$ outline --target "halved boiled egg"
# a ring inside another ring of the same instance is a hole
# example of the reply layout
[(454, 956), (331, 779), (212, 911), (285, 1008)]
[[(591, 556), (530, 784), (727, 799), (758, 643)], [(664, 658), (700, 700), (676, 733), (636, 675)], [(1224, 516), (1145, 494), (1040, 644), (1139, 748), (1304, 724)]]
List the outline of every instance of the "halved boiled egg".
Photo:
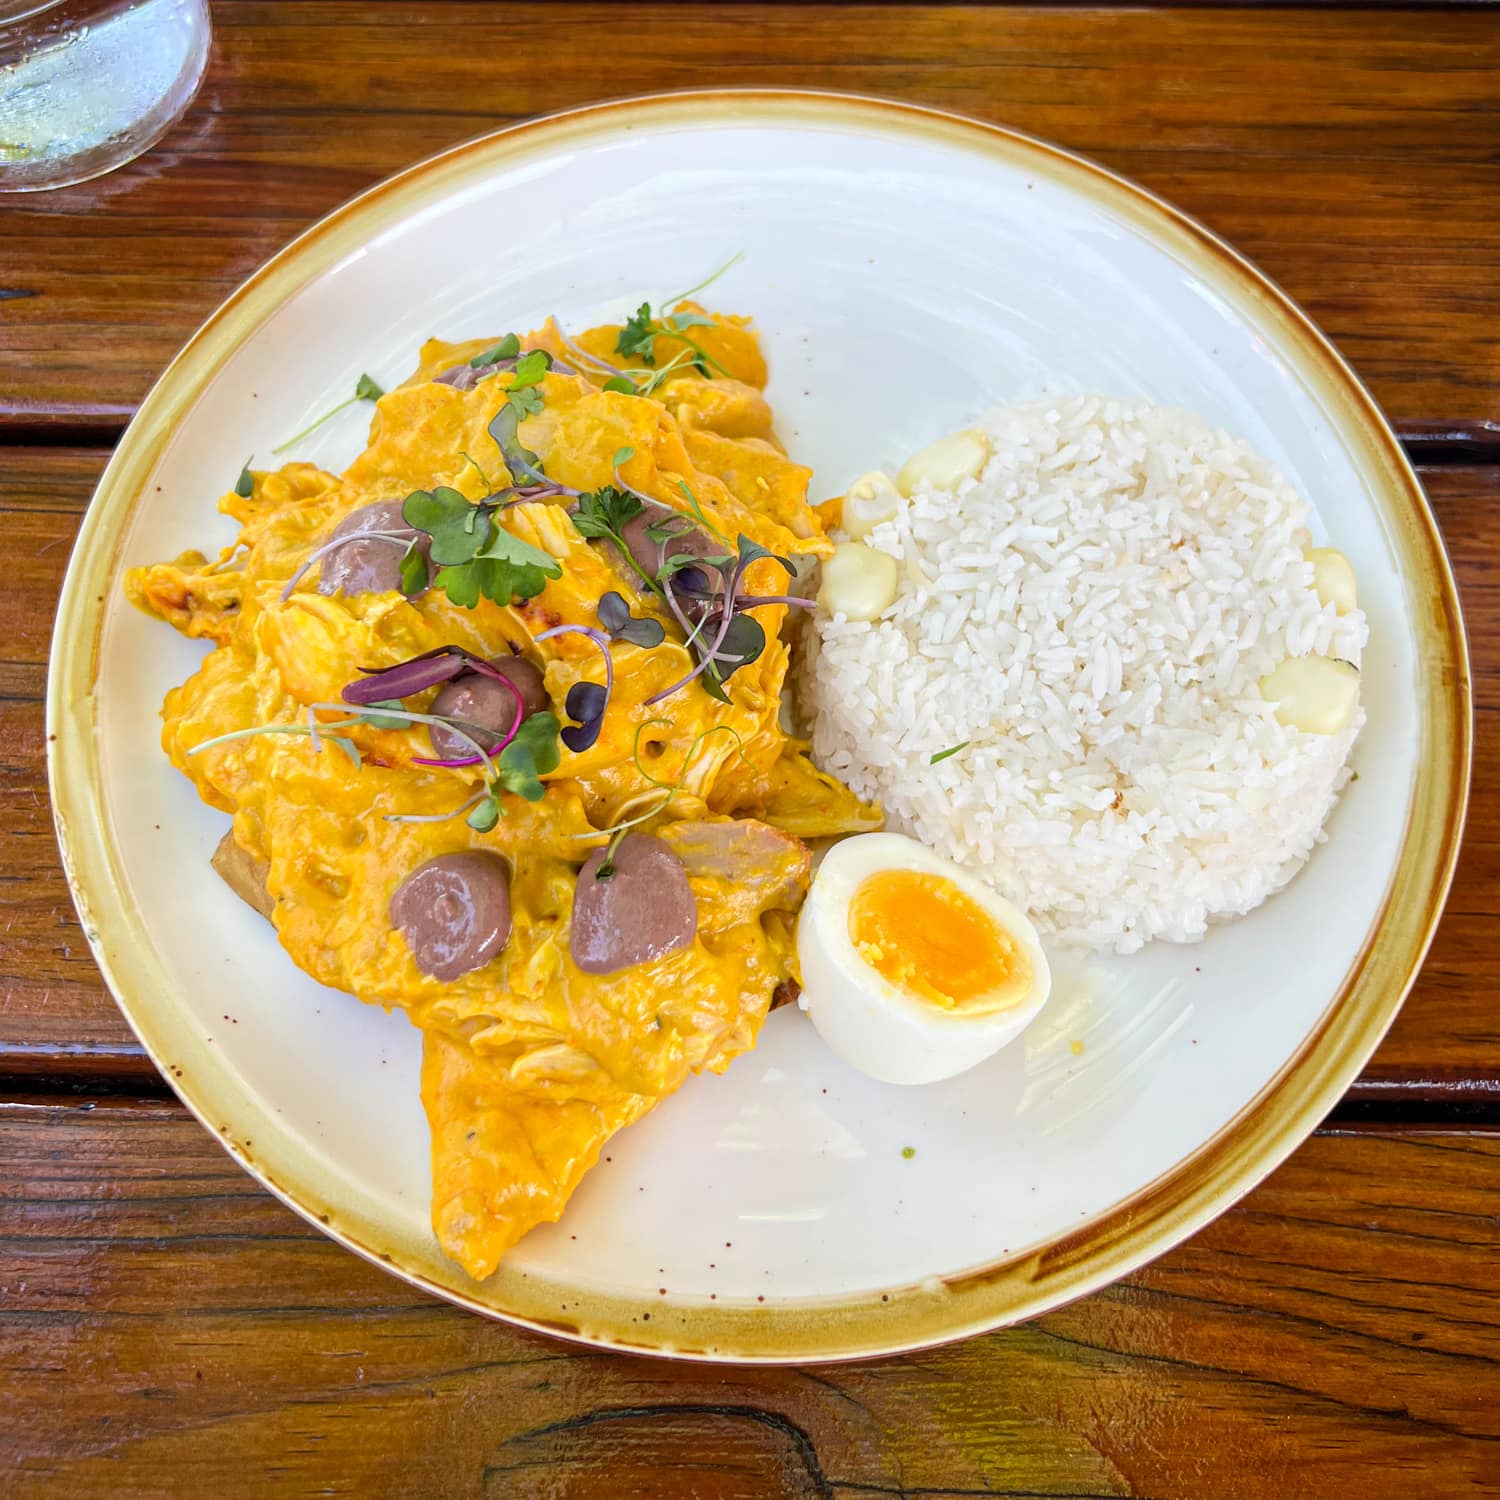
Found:
[(969, 1069), (1017, 1037), (1042, 1009), (1050, 991), (1050, 970), (1034, 928), (1026, 916), (979, 881), (914, 840), (894, 833), (871, 833), (845, 839), (827, 851), (799, 919), (797, 943), (803, 986), (800, 1003), (825, 1041), (846, 1062), (880, 1081), (909, 1084), (937, 1081)]

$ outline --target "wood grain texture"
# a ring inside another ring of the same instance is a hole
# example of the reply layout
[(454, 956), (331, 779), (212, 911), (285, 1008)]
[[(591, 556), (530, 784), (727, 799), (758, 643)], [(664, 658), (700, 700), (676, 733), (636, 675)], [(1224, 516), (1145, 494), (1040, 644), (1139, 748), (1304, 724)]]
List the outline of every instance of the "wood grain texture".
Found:
[[(0, 638), (9, 643), (0, 662), (0, 934), (0, 1078), (155, 1076), (98, 977), (78, 927), (58, 862), (45, 785), (42, 698), (51, 616), (74, 531), (106, 456), (90, 450), (11, 449), (0, 464), (0, 515), (12, 540), (12, 577), (19, 586), (0, 592)], [(1443, 467), (1423, 472), (1458, 573), (1471, 634), (1480, 729), (1470, 819), (1457, 879), (1439, 935), (1414, 992), (1352, 1095), (1376, 1101), (1500, 1096), (1500, 1013), (1493, 1001), (1500, 965), (1493, 938), (1493, 914), (1500, 909), (1500, 732), (1500, 554), (1500, 468)]]
[(193, 1121), (171, 1105), (64, 1106), (0, 1104), (0, 1470), (23, 1496), (114, 1496), (303, 1493), (465, 1497), (991, 1495), (1210, 1497), (1460, 1497), (1500, 1493), (1500, 1292), (1495, 1188), (1500, 1136), (1453, 1133), (1319, 1135), (1224, 1220), (1121, 1285), (1022, 1328), (890, 1361), (799, 1370), (707, 1369), (580, 1351), (436, 1304), (325, 1240), (261, 1192)]
[(1328, 329), (1403, 429), (1495, 443), (1500, 371), (1493, 331), (1500, 318), (1500, 31), (1491, 12), (1020, 9), (994, 6), (444, 4), (268, 3), (222, 0), (214, 6), (218, 42), (206, 86), (191, 114), (146, 158), (93, 184), (12, 200), (0, 211), (0, 292), (20, 293), (0, 302), (0, 427), (104, 431), (124, 420), (187, 333), (249, 272), (311, 220), (377, 179), (425, 154), (521, 116), (631, 92), (709, 85), (801, 85), (884, 93), (969, 112), (1059, 141), (1133, 176), (1203, 219), (1277, 277)]

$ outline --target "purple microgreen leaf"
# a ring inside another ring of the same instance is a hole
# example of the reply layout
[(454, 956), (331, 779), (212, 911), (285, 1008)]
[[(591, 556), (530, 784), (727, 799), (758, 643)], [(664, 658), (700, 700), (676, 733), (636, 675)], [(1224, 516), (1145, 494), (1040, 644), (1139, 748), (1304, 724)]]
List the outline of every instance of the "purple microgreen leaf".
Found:
[(665, 630), (659, 621), (646, 617), (633, 616), (627, 601), (618, 592), (610, 591), (601, 597), (597, 609), (599, 620), (614, 640), (621, 640), (649, 649), (661, 644), (665, 637)]
[(460, 646), (442, 646), (384, 669), (363, 669), (368, 675), (345, 686), (340, 694), (344, 702), (361, 706), (375, 705), (401, 699), (458, 676), (466, 671), (488, 668), (489, 664)]

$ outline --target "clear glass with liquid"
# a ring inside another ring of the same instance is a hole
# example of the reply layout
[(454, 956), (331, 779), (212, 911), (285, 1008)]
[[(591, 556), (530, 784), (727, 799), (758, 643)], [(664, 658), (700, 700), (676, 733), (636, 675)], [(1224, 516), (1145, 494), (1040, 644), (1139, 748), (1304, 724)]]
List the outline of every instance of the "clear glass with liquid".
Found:
[(143, 153), (182, 115), (196, 93), (207, 62), (211, 32), (206, 0), (0, 0), (0, 192), (35, 190), (80, 182), (107, 172)]

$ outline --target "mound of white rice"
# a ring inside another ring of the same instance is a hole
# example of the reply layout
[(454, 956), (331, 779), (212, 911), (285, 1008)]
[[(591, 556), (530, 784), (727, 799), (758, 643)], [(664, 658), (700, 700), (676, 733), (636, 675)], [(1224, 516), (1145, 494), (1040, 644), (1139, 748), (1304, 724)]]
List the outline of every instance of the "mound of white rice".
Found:
[[(1306, 733), (1281, 725), (1257, 685), (1282, 659), (1316, 652), (1358, 663), (1368, 633), (1362, 612), (1339, 615), (1314, 592), (1304, 500), (1250, 446), (1182, 411), (1099, 397), (1071, 397), (993, 411), (980, 424), (992, 443), (984, 473), (951, 492), (924, 488), (866, 540), (899, 560), (902, 583), (895, 605), (874, 624), (821, 615), (810, 629), (800, 688), (818, 762), (885, 807), (889, 822), (987, 879), (1055, 941), (1129, 953), (1151, 939), (1197, 940), (1213, 918), (1248, 912), (1292, 877), (1321, 837), (1364, 712), (1339, 736)], [(931, 756), (965, 740), (968, 747), (933, 766)]]

